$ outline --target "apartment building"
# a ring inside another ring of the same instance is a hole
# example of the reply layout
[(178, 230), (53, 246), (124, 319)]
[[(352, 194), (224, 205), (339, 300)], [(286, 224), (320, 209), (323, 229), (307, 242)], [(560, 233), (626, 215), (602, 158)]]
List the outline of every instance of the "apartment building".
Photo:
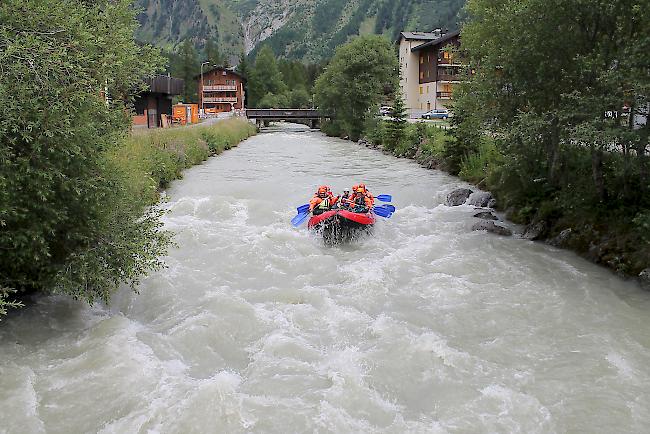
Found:
[(454, 54), (453, 47), (460, 47), (460, 32), (444, 33), (438, 29), (430, 33), (420, 32), (402, 32), (398, 41), (399, 46), (400, 86), (407, 110), (410, 116), (416, 117), (429, 110), (447, 108), (453, 97), (454, 85), (459, 82), (461, 64)]

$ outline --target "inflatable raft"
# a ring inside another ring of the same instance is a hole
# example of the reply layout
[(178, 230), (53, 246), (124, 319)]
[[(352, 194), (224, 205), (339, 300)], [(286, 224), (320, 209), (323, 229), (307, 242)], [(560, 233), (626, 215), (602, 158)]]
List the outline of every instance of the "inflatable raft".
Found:
[(357, 213), (346, 210), (330, 210), (318, 215), (312, 216), (308, 223), (308, 229), (322, 232), (324, 240), (327, 242), (333, 243), (350, 240), (362, 232), (369, 232), (375, 223), (375, 216), (372, 212), (366, 213)]

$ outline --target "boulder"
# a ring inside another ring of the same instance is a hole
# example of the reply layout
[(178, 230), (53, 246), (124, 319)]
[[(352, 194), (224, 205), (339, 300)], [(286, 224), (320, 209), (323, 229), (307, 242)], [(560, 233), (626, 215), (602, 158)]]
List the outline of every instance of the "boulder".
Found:
[(538, 240), (542, 238), (546, 234), (547, 228), (547, 223), (544, 221), (538, 221), (527, 226), (522, 236), (524, 239), (531, 240)]
[(491, 233), (504, 236), (512, 236), (512, 231), (506, 227), (495, 224), (493, 221), (480, 221), (472, 226), (472, 231), (480, 231), (484, 230)]
[(485, 220), (498, 220), (498, 216), (497, 218), (492, 212), (486, 211), (482, 211), (484, 212), (480, 212), (474, 215), (475, 218), (477, 218)]
[(555, 237), (549, 240), (548, 243), (549, 244), (556, 247), (565, 247), (567, 244), (572, 234), (572, 229), (569, 228), (564, 230), (559, 234)]
[(451, 207), (455, 206), (459, 206), (464, 204), (472, 193), (472, 190), (465, 188), (460, 188), (450, 192), (447, 196), (446, 201), (446, 205)]
[(650, 290), (650, 268), (646, 268), (638, 275), (642, 287), (647, 290)]
[(474, 206), (483, 208), (488, 207), (488, 205), (493, 198), (492, 194), (489, 192), (478, 191), (471, 194), (468, 199), (468, 204)]
[(497, 203), (496, 199), (493, 198), (488, 201), (487, 206), (489, 208), (495, 208)]

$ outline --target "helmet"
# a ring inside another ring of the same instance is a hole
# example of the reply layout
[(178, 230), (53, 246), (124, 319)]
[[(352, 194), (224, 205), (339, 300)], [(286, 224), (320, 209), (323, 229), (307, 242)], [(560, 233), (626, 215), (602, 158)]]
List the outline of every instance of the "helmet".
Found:
[(352, 189), (355, 193), (358, 189), (359, 185), (354, 185), (352, 188)]
[(360, 184), (357, 188), (357, 192), (361, 193), (365, 193), (366, 191), (365, 186), (364, 184)]
[(329, 187), (323, 185), (318, 188), (317, 193), (321, 194), (322, 193), (327, 193), (329, 191)]
[(345, 188), (343, 191), (344, 193), (348, 193), (348, 194), (350, 193), (350, 189), (349, 188)]

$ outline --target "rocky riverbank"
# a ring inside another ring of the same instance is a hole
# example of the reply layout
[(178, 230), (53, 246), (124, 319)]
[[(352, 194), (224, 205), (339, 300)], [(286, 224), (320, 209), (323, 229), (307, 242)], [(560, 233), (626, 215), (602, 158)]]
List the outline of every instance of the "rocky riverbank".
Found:
[[(478, 221), (473, 225), (472, 230), (483, 230), (501, 236), (517, 236), (532, 241), (544, 242), (555, 247), (574, 251), (590, 261), (605, 266), (623, 277), (637, 278), (644, 289), (650, 290), (650, 269), (647, 258), (634, 255), (637, 250), (629, 249), (630, 244), (635, 241), (626, 233), (619, 234), (605, 227), (601, 228), (588, 224), (569, 226), (566, 221), (547, 219), (537, 215), (525, 226), (523, 232), (515, 234), (500, 222), (494, 211), (498, 210), (505, 213), (505, 217), (519, 223), (524, 223), (516, 220), (521, 210), (511, 209), (502, 209), (490, 192), (477, 189), (462, 188), (455, 190), (447, 196), (446, 206), (468, 205), (477, 207), (475, 216)], [(410, 148), (395, 156), (413, 159), (425, 168), (432, 169), (444, 169), (441, 165), (441, 160), (434, 154), (428, 151), (427, 147), (421, 144)], [(378, 150), (388, 154), (396, 154), (366, 139), (360, 139), (359, 145)]]

